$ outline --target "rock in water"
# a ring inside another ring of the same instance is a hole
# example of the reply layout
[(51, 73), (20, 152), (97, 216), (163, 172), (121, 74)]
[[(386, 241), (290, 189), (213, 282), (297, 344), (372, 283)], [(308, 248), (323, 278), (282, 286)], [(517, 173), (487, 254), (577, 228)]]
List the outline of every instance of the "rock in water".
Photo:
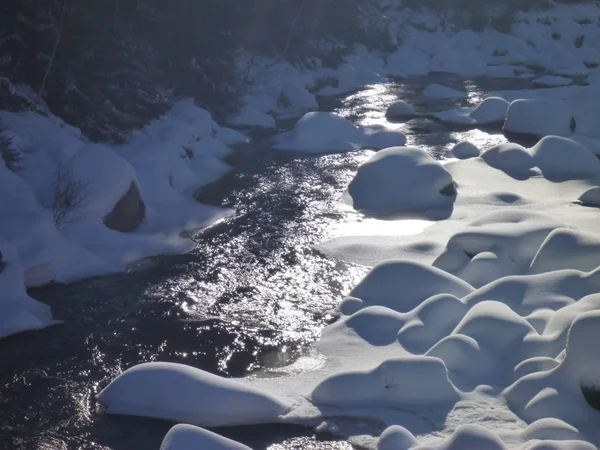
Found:
[(108, 215), (104, 217), (104, 224), (110, 229), (121, 232), (129, 232), (133, 231), (141, 224), (145, 217), (146, 206), (142, 198), (138, 187), (135, 182), (131, 182), (130, 186), (127, 192), (115, 205), (113, 209)]

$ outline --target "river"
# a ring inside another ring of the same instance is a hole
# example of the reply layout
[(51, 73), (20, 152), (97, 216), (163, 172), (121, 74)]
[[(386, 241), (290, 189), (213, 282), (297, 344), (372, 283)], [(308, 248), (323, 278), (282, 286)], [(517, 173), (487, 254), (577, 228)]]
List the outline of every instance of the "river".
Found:
[[(342, 193), (360, 164), (373, 153), (369, 151), (313, 156), (270, 150), (266, 137), (257, 137), (251, 144), (241, 147), (227, 160), (235, 169), (227, 176), (197, 193), (200, 202), (232, 208), (236, 215), (195, 236), (199, 248), (185, 255), (153, 258), (136, 265), (127, 274), (90, 279), (67, 285), (56, 285), (30, 291), (33, 297), (52, 306), (55, 317), (65, 323), (39, 332), (26, 333), (0, 340), (0, 449), (104, 449), (118, 450), (157, 449), (171, 425), (158, 421), (106, 416), (96, 407), (94, 395), (122, 371), (138, 363), (149, 361), (181, 362), (224, 376), (243, 376), (261, 368), (283, 366), (307, 349), (332, 318), (330, 311), (366, 272), (366, 268), (326, 259), (311, 247), (329, 238), (338, 224), (355, 220), (357, 215), (341, 202)], [(384, 122), (381, 106), (399, 97), (425, 112), (475, 105), (490, 90), (526, 87), (527, 81), (499, 79), (467, 80), (442, 74), (369, 86), (344, 96), (321, 100), (321, 109), (336, 112), (365, 126)], [(348, 444), (301, 428), (274, 426), (218, 430), (258, 450), (349, 448)], [(417, 119), (398, 126), (408, 135), (409, 144), (423, 146), (438, 158), (444, 158), (454, 142), (467, 139), (483, 148), (506, 140), (500, 132), (450, 129), (430, 120)], [(421, 98), (422, 88), (432, 81), (469, 91), (468, 99), (459, 101), (433, 102)], [(283, 130), (291, 124), (281, 123)]]

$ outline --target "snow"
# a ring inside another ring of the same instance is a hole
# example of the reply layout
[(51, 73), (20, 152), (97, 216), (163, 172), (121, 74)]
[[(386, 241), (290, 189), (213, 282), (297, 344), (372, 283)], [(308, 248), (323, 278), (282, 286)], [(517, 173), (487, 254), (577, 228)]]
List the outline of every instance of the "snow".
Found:
[(481, 151), (473, 144), (469, 142), (460, 142), (454, 146), (452, 150), (452, 154), (459, 159), (466, 159), (480, 156)]
[(584, 106), (576, 111), (574, 115), (575, 125), (576, 123), (576, 132), (590, 138), (600, 139), (600, 102), (596, 102)]
[(497, 97), (488, 97), (481, 102), (470, 114), (470, 117), (475, 120), (478, 124), (485, 125), (492, 124), (500, 122), (503, 123), (505, 119), (510, 104), (504, 99)]
[(217, 434), (201, 428), (190, 425), (180, 424), (173, 427), (166, 435), (161, 445), (160, 450), (196, 450), (200, 449), (207, 450), (250, 450), (250, 448), (234, 441), (223, 437)]
[(600, 160), (584, 146), (570, 139), (554, 136), (548, 136), (543, 138), (540, 142), (530, 149), (533, 162), (541, 171), (545, 177), (559, 176), (578, 177), (583, 177), (595, 174), (600, 174)]
[[(22, 272), (17, 279), (27, 288), (53, 282), (70, 282), (86, 277), (127, 271), (129, 264), (149, 256), (181, 253), (194, 249), (194, 241), (180, 236), (180, 232), (204, 227), (229, 215), (230, 211), (197, 203), (193, 197), (197, 189), (227, 173), (231, 168), (220, 160), (232, 151), (225, 145), (247, 142), (247, 138), (236, 131), (219, 127), (208, 112), (197, 106), (190, 100), (183, 100), (174, 105), (170, 112), (150, 123), (146, 128), (134, 132), (129, 142), (122, 145), (91, 144), (82, 137), (80, 130), (67, 125), (55, 116), (26, 112), (0, 112), (14, 146), (23, 156), (22, 169), (13, 173), (2, 164), (0, 168), (0, 241), (10, 243), (16, 253), (10, 263), (11, 270), (18, 266)], [(145, 216), (137, 217), (133, 232), (121, 233), (107, 228), (103, 221), (133, 186), (140, 194), (135, 200), (145, 204)], [(73, 182), (80, 194), (80, 208), (71, 209), (62, 221), (56, 213), (55, 196), (60, 180)], [(40, 317), (37, 324), (32, 318), (29, 328), (37, 328), (52, 323), (47, 317)], [(23, 296), (11, 286), (9, 298), (19, 299)]]
[(275, 140), (275, 148), (313, 153), (317, 153), (354, 150), (362, 147), (365, 137), (361, 130), (349, 121), (334, 113), (322, 112), (311, 112), (304, 115), (296, 124), (292, 131), (278, 135)]
[(37, 330), (60, 322), (53, 320), (49, 307), (29, 297), (25, 290), (22, 269), (16, 251), (10, 244), (0, 242), (0, 252), (2, 252), (2, 260), (0, 264), (0, 338), (27, 330)]
[(596, 186), (588, 189), (580, 196), (579, 195), (578, 200), (583, 206), (596, 207), (600, 207), (600, 187)]
[(440, 163), (436, 161), (424, 150), (413, 147), (392, 147), (380, 151), (359, 167), (356, 175), (348, 187), (348, 192), (354, 208), (365, 213), (379, 216), (403, 213), (423, 214), (430, 210), (446, 210), (452, 206), (454, 195), (453, 179)]
[(430, 99), (463, 99), (467, 97), (467, 94), (464, 92), (449, 88), (448, 87), (436, 84), (431, 84), (426, 86), (423, 92), (424, 97)]
[(363, 132), (365, 133), (365, 139), (363, 147), (366, 148), (377, 150), (398, 146), (404, 146), (407, 140), (405, 135), (401, 131), (394, 129), (390, 129), (380, 125), (376, 125), (363, 128)]
[(574, 269), (586, 272), (594, 270), (600, 266), (600, 240), (597, 235), (580, 231), (568, 229), (559, 228), (552, 231), (540, 247), (536, 255), (531, 264), (530, 273), (540, 273), (568, 269)]
[(388, 106), (386, 114), (387, 117), (395, 119), (411, 117), (416, 115), (413, 107), (409, 104), (402, 100), (398, 100)]
[(549, 75), (545, 75), (535, 79), (531, 82), (536, 86), (545, 87), (550, 87), (567, 86), (573, 83), (573, 79), (564, 77)]
[(228, 119), (228, 123), (234, 126), (252, 128), (265, 128), (267, 129), (276, 127), (275, 119), (271, 116), (263, 112), (253, 105), (247, 104), (235, 115)]
[(240, 425), (275, 422), (290, 409), (290, 405), (277, 397), (230, 379), (226, 379), (189, 366), (171, 363), (146, 363), (131, 368), (119, 376), (97, 395), (97, 400), (109, 414), (130, 415), (184, 422), (200, 426)]
[(565, 136), (572, 134), (572, 114), (569, 109), (565, 104), (557, 101), (541, 99), (519, 99), (511, 103), (507, 112), (504, 130), (513, 133), (532, 135), (539, 137), (550, 135)]
[(281, 97), (284, 103), (286, 103), (291, 110), (297, 112), (304, 112), (316, 110), (318, 109), (318, 104), (315, 96), (302, 87), (292, 83), (288, 82), (283, 85)]

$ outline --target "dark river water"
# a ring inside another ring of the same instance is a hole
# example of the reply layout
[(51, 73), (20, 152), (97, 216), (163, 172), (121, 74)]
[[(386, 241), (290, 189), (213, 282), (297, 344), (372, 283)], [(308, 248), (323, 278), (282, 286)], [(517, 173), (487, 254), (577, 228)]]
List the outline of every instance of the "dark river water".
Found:
[[(327, 239), (333, 226), (350, 219), (340, 197), (359, 165), (372, 153), (365, 151), (334, 155), (311, 156), (269, 150), (265, 138), (259, 138), (230, 157), (232, 173), (198, 193), (200, 202), (234, 209), (235, 216), (197, 235), (198, 249), (185, 255), (154, 258), (139, 264), (127, 274), (91, 279), (68, 285), (57, 285), (31, 291), (33, 297), (52, 306), (55, 317), (66, 323), (37, 332), (24, 333), (0, 341), (0, 449), (102, 449), (121, 450), (156, 449), (172, 424), (156, 421), (109, 416), (98, 410), (94, 395), (125, 369), (145, 361), (168, 361), (186, 363), (223, 376), (242, 376), (260, 368), (284, 366), (305, 350), (331, 318), (329, 312), (366, 272), (365, 268), (327, 259), (313, 250), (312, 246)], [(337, 112), (363, 125), (383, 123), (381, 106), (401, 97), (423, 112), (475, 105), (485, 92), (496, 89), (525, 87), (529, 83), (517, 80), (466, 80), (440, 75), (376, 85), (335, 99), (324, 99), (320, 109)], [(350, 448), (347, 444), (305, 429), (277, 425), (216, 430), (256, 449), (284, 450), (289, 449)], [(485, 147), (506, 140), (501, 134), (476, 130), (455, 130), (429, 120), (420, 119), (397, 125), (408, 135), (409, 144), (422, 146), (442, 158), (453, 143), (466, 139)], [(432, 81), (469, 91), (469, 99), (457, 102), (434, 103), (421, 99), (422, 88)]]

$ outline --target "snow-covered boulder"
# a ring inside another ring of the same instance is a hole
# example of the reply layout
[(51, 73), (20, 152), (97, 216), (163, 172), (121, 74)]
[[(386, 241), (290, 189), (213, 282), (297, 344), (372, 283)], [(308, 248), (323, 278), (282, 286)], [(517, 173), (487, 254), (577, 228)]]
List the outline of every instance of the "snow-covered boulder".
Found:
[(504, 276), (526, 273), (540, 246), (551, 231), (564, 225), (552, 218), (531, 212), (516, 210), (508, 210), (489, 213), (472, 222), (466, 227), (451, 237), (443, 253), (434, 261), (433, 266), (443, 270), (460, 278), (474, 286), (479, 287)]
[(318, 103), (314, 95), (309, 92), (308, 90), (303, 87), (293, 83), (287, 82), (283, 86), (280, 98), (280, 102), (287, 108), (296, 112), (304, 112), (316, 110), (318, 109)]
[(508, 174), (514, 176), (519, 176), (528, 175), (534, 166), (533, 158), (526, 148), (518, 144), (511, 143), (497, 145), (483, 152), (481, 156), (484, 161), (490, 166), (503, 171)]
[(511, 133), (541, 137), (549, 135), (566, 136), (572, 134), (574, 127), (574, 120), (571, 112), (566, 103), (543, 99), (519, 99), (511, 103), (507, 111), (506, 120), (504, 127), (504, 131)]
[(583, 177), (600, 173), (600, 160), (584, 146), (570, 139), (556, 136), (547, 136), (538, 142), (535, 146), (530, 149), (534, 165), (537, 166), (545, 177)]
[(247, 104), (236, 114), (228, 119), (228, 123), (234, 126), (252, 128), (275, 128), (276, 124), (273, 117), (263, 112), (253, 105)]
[(579, 203), (584, 206), (600, 208), (600, 187), (597, 186), (590, 188), (583, 193), (578, 199)]
[(404, 213), (423, 213), (429, 210), (445, 210), (451, 207), (454, 201), (456, 193), (452, 177), (448, 171), (438, 162), (431, 157), (425, 150), (412, 147), (392, 147), (383, 150), (371, 157), (367, 162), (360, 166), (348, 189), (354, 208), (368, 214), (379, 215), (386, 215)]
[(410, 261), (400, 260), (391, 260), (377, 264), (349, 294), (355, 299), (353, 307), (354, 312), (368, 305), (380, 305), (401, 312), (410, 311), (429, 298), (439, 294), (449, 294), (461, 298), (474, 291), (472, 286), (449, 273), (434, 267)]
[[(116, 231), (127, 232), (135, 230), (145, 218), (146, 205), (141, 195), (135, 170), (130, 164), (107, 147), (100, 145), (87, 145), (77, 152), (69, 161), (68, 166), (62, 177), (70, 177), (74, 181), (81, 181), (85, 204), (83, 214), (88, 218), (92, 217), (103, 220), (107, 227)], [(58, 182), (61, 189), (66, 188), (63, 184), (70, 183), (70, 179), (59, 179)]]
[(559, 76), (548, 75), (544, 75), (544, 76), (537, 78), (532, 81), (533, 85), (541, 87), (554, 87), (567, 86), (573, 83), (573, 79)]
[(467, 159), (477, 157), (479, 156), (481, 152), (478, 147), (471, 143), (464, 141), (466, 142), (461, 142), (455, 145), (452, 150), (452, 154), (459, 159)]
[(386, 111), (386, 117), (393, 119), (401, 119), (416, 116), (413, 106), (402, 100), (399, 100), (389, 105)]
[(231, 379), (226, 379), (189, 366), (171, 363), (145, 363), (129, 369), (120, 375), (98, 394), (98, 401), (109, 414), (131, 415), (190, 423), (200, 426), (227, 426), (278, 422), (279, 416), (287, 412), (291, 405), (274, 396)]
[(448, 87), (437, 84), (430, 84), (424, 88), (423, 95), (424, 97), (430, 99), (463, 99), (467, 98), (467, 94), (463, 91), (459, 91)]
[(600, 157), (600, 139), (594, 139), (578, 134), (568, 137), (571, 139), (585, 146), (594, 154), (598, 157)]
[(251, 450), (249, 447), (204, 429), (190, 425), (180, 424), (173, 427), (166, 435), (159, 450)]
[(576, 230), (560, 228), (551, 232), (541, 246), (531, 264), (529, 272), (534, 274), (566, 269), (572, 269), (587, 272), (594, 270), (600, 266), (600, 239), (597, 235)]
[(575, 111), (574, 118), (576, 126), (575, 130), (578, 134), (595, 139), (600, 139), (600, 103), (596, 102), (587, 105)]
[(409, 406), (428, 404), (453, 403), (458, 399), (458, 392), (449, 380), (446, 368), (443, 362), (436, 358), (412, 356), (405, 358), (391, 359), (384, 362), (375, 369), (369, 372), (349, 372), (333, 375), (321, 382), (313, 391), (311, 395), (313, 404), (320, 406), (382, 407), (397, 409)]
[(386, 69), (389, 74), (393, 76), (402, 76), (400, 77), (410, 76), (427, 75), (431, 70), (432, 66), (431, 57), (426, 53), (419, 49), (409, 45), (403, 45), (395, 52), (390, 55), (387, 59)]
[(484, 100), (470, 113), (470, 117), (476, 121), (479, 125), (487, 125), (504, 122), (510, 103), (503, 98), (495, 97), (489, 97)]
[(370, 149), (379, 150), (391, 147), (400, 146), (404, 146), (407, 140), (405, 134), (398, 130), (390, 129), (383, 126), (379, 126), (375, 125), (364, 128), (365, 138), (364, 147)]
[(296, 124), (292, 131), (277, 136), (274, 141), (275, 148), (313, 153), (317, 153), (337, 151), (348, 151), (362, 147), (365, 137), (361, 130), (349, 121), (338, 115), (326, 112), (311, 112), (304, 115)]

